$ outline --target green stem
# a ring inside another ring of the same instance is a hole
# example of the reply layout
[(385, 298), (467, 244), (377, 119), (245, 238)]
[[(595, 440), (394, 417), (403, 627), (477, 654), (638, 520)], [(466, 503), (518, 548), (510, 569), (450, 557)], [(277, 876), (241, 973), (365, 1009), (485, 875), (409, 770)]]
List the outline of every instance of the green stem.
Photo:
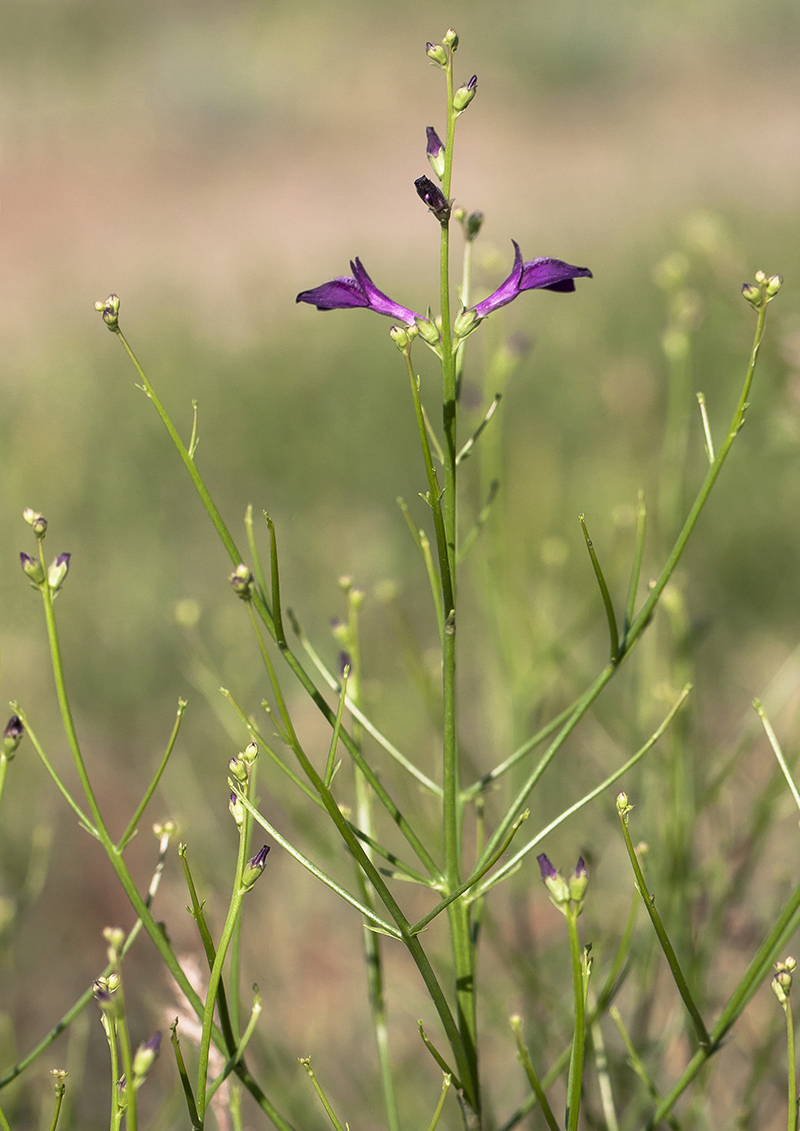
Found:
[(791, 1000), (787, 997), (784, 1007), (786, 1017), (787, 1037), (788, 1085), (788, 1131), (797, 1131), (798, 1123), (797, 1090), (796, 1065), (795, 1040)]
[(567, 1131), (577, 1131), (583, 1080), (583, 1066), (585, 1047), (585, 995), (586, 991), (577, 925), (578, 910), (568, 903), (566, 910), (566, 917), (569, 941), (574, 1003), (574, 1032), (569, 1075), (566, 1114), (566, 1123)]
[(135, 832), (138, 824), (162, 776), (174, 748), (178, 735), (183, 715), (187, 705), (186, 701), (179, 699), (177, 717), (162, 760), (141, 801), (119, 841), (117, 847), (122, 852)]
[(241, 913), (242, 903), (245, 892), (242, 887), (242, 875), (245, 867), (247, 846), (246, 825), (243, 821), (240, 831), (236, 870), (232, 894), (226, 918), (211, 970), (203, 1015), (196, 1099), (201, 1126), (203, 1126), (207, 1100), (206, 1094), (213, 1019), (226, 955), (231, 941), (236, 921)]
[(620, 808), (619, 815), (624, 839), (636, 880), (636, 885), (649, 916), (679, 992), (694, 1025), (697, 1037), (702, 1048), (709, 1048), (711, 1039), (687, 982), (681, 966), (655, 905), (655, 896), (649, 892), (628, 828), (628, 813)]

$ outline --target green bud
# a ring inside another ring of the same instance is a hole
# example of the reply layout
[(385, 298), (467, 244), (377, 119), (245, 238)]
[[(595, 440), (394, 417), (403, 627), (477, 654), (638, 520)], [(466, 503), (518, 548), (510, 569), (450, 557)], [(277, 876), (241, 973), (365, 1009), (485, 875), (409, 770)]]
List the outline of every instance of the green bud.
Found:
[(742, 294), (746, 301), (755, 307), (759, 307), (761, 300), (761, 287), (751, 284), (746, 283), (742, 285)]
[(770, 277), (766, 280), (766, 293), (769, 298), (772, 298), (780, 289), (783, 283), (783, 275), (777, 274)]
[(484, 219), (484, 214), (480, 211), (474, 211), (468, 215), (464, 228), (466, 239), (470, 242), (474, 240), (480, 232)]
[(95, 309), (102, 314), (103, 320), (110, 330), (114, 331), (118, 329), (118, 317), (120, 306), (120, 300), (116, 295), (112, 294), (103, 302), (99, 301), (95, 303)]
[(264, 845), (259, 851), (245, 866), (243, 870), (241, 884), (241, 890), (245, 892), (249, 891), (263, 872), (268, 854), (270, 850), (270, 846)]
[(161, 1042), (161, 1033), (157, 1032), (151, 1039), (139, 1045), (134, 1055), (132, 1067), (135, 1087), (139, 1087), (144, 1080), (152, 1065), (158, 1056)]
[(258, 745), (254, 742), (250, 742), (242, 753), (241, 757), (247, 767), (252, 767), (258, 756)]
[(20, 552), (20, 563), (24, 573), (29, 579), (34, 587), (39, 587), (44, 581), (45, 576), (43, 568), (40, 561), (31, 557), (28, 553)]
[(35, 511), (31, 508), (25, 508), (23, 512), (23, 519), (32, 527), (37, 538), (43, 538), (47, 528), (47, 519), (40, 513)]
[(233, 818), (237, 828), (241, 828), (244, 821), (245, 810), (242, 802), (235, 792), (231, 791), (229, 799), (229, 810)]
[(632, 810), (633, 806), (629, 802), (627, 794), (621, 791), (616, 798), (616, 806), (619, 816), (625, 818)]
[(459, 311), (454, 321), (453, 327), (454, 335), (457, 339), (464, 339), (476, 329), (480, 321), (473, 308)]
[(462, 113), (468, 106), (474, 98), (477, 91), (477, 76), (474, 74), (468, 82), (457, 89), (453, 97), (453, 106), (457, 114)]
[(446, 66), (448, 57), (444, 47), (440, 45), (435, 45), (431, 43), (426, 43), (426, 52), (429, 58), (436, 64), (442, 67)]
[(229, 577), (230, 584), (239, 598), (246, 601), (252, 600), (254, 582), (254, 578), (248, 567), (244, 563), (240, 563)]
[(389, 333), (392, 340), (401, 352), (406, 352), (410, 342), (409, 327), (395, 325), (390, 329)]
[(420, 337), (429, 345), (438, 346), (441, 340), (441, 335), (431, 316), (429, 310), (427, 319), (416, 318), (416, 325)]
[(249, 776), (248, 768), (240, 757), (234, 757), (229, 760), (229, 772), (232, 778), (241, 784), (246, 784)]
[(569, 880), (569, 888), (570, 898), (574, 903), (579, 904), (583, 901), (589, 879), (587, 869), (582, 855), (578, 861), (575, 870), (571, 874)]
[(793, 957), (788, 957), (785, 961), (776, 963), (775, 966), (776, 971), (771, 983), (773, 991), (782, 1006), (787, 1005), (792, 984), (793, 977), (793, 973), (796, 967), (796, 962)]
[(48, 570), (48, 583), (54, 597), (58, 593), (68, 573), (71, 555), (68, 553), (63, 553), (50, 563)]
[(455, 30), (451, 28), (446, 32), (442, 42), (445, 47), (449, 47), (453, 52), (457, 49), (459, 42), (459, 38)]

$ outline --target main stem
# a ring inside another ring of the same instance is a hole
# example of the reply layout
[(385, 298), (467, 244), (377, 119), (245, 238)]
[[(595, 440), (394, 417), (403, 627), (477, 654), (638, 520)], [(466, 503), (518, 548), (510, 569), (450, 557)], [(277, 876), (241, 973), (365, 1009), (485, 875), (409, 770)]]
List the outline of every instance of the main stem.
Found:
[[(449, 218), (441, 224), (440, 269), (442, 331), (442, 371), (444, 458), (443, 516), (446, 552), (441, 562), (445, 625), (442, 648), (443, 666), (443, 827), (445, 854), (445, 876), (448, 893), (461, 885), (463, 803), (461, 799), (457, 731), (456, 650), (457, 433), (457, 392), (456, 359), (451, 325), (449, 255)], [(474, 950), (471, 937), (469, 905), (459, 898), (448, 908), (456, 985), (457, 1021), (469, 1067), (469, 1080), (463, 1079), (464, 1099), (473, 1111), (476, 1123), (480, 1125), (480, 1093), (477, 1060), (477, 1024), (475, 999)], [(457, 115), (453, 105), (452, 51), (448, 49), (448, 63), (445, 69), (447, 84), (447, 129), (445, 147), (445, 167), (442, 179), (443, 194), (450, 199), (455, 124)]]

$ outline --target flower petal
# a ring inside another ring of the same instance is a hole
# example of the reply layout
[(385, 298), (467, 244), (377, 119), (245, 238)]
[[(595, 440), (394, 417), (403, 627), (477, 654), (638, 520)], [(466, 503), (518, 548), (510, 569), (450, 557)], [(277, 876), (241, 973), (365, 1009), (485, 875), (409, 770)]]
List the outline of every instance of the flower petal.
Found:
[(519, 291), (530, 289), (548, 289), (561, 292), (571, 292), (575, 290), (574, 278), (593, 276), (588, 268), (577, 267), (555, 258), (541, 257), (524, 264)]
[(369, 302), (361, 287), (355, 278), (343, 277), (338, 277), (315, 288), (299, 293), (296, 298), (296, 302), (303, 302), (315, 305), (318, 310), (324, 310), (343, 309), (370, 306)]
[(512, 240), (515, 251), (514, 264), (511, 273), (498, 289), (480, 303), (476, 305), (474, 309), (479, 319), (485, 317), (497, 309), (511, 302), (520, 292), (520, 281), (523, 270), (523, 264), (521, 252), (518, 244)]
[(417, 317), (416, 313), (395, 302), (377, 288), (365, 270), (359, 258), (356, 258), (351, 264), (356, 280), (367, 300), (368, 307), (377, 313), (391, 317), (403, 322), (408, 325), (413, 325)]

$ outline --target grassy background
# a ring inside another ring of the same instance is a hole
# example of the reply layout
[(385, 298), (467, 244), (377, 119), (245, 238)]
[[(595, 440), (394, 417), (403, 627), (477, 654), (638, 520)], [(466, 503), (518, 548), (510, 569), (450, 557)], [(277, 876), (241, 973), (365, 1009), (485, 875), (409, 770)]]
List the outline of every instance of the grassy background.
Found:
[[(785, 273), (746, 427), (685, 564), (681, 592), (693, 653), (696, 704), (686, 742), (711, 775), (737, 744), (752, 695), (777, 686), (775, 722), (791, 751), (797, 678), (799, 12), (789, 1), (335, 4), (16, 2), (5, 4), (0, 37), (2, 150), (0, 312), (0, 691), (20, 699), (53, 758), (66, 767), (36, 597), (20, 577), (16, 552), (32, 549), (20, 513), (28, 505), (51, 522), (46, 546), (74, 558), (58, 607), (79, 728), (99, 789), (120, 828), (166, 741), (179, 695), (191, 699), (185, 729), (152, 816), (178, 818), (210, 898), (232, 848), (225, 784), (226, 760), (245, 742), (216, 687), (256, 711), (265, 687), (239, 603), (227, 592), (228, 563), (131, 369), (92, 308), (113, 289), (122, 297), (122, 325), (185, 436), (193, 398), (201, 421), (198, 462), (232, 527), (248, 502), (278, 524), (286, 599), (329, 659), (328, 619), (343, 610), (337, 577), (351, 573), (366, 589), (367, 692), (373, 712), (405, 748), (429, 759), (433, 743), (423, 700), (404, 668), (397, 616), (405, 617), (424, 654), (433, 640), (423, 577), (394, 498), (413, 500), (422, 483), (405, 376), (387, 340), (388, 322), (359, 313), (318, 316), (293, 295), (344, 270), (358, 253), (381, 288), (420, 310), (436, 299), (436, 228), (412, 191), (425, 171), (424, 126), (442, 126), (440, 77), (422, 53), (452, 23), (461, 35), (457, 76), (479, 75), (479, 95), (461, 122), (455, 198), (486, 213), (475, 293), (485, 294), (507, 273), (514, 236), (527, 256), (550, 254), (590, 266), (596, 275), (573, 296), (527, 295), (475, 337), (465, 399), (477, 418), (505, 340), (526, 341), (467, 505), (498, 470), (505, 485), (469, 583), (476, 660), (463, 663), (468, 756), (484, 770), (605, 660), (602, 615), (576, 519), (584, 510), (619, 603), (626, 587), (637, 490), (657, 498), (668, 372), (658, 341), (666, 318), (653, 268), (671, 251), (686, 254), (698, 298), (685, 481), (696, 485), (704, 458), (692, 392), (704, 390), (717, 436), (734, 407), (753, 322), (738, 291), (757, 268)], [(252, 972), (267, 1000), (264, 1055), (276, 1093), (301, 1123), (313, 1107), (293, 1058), (309, 1053), (348, 1119), (378, 1127), (370, 1038), (358, 979), (358, 926), (284, 859), (271, 859), (268, 896), (253, 914)], [(4, 804), (5, 1000), (22, 1050), (61, 1015), (104, 961), (100, 929), (131, 917), (89, 839), (74, 827), (27, 748), (15, 764)], [(663, 712), (662, 681), (677, 682), (673, 644), (652, 645), (545, 785), (534, 818), (542, 824), (573, 797), (585, 776), (633, 751)], [(532, 954), (545, 951), (557, 924), (529, 870), (513, 898), (497, 896), (489, 968), (507, 963), (542, 1010), (550, 961), (545, 952), (534, 983)], [(749, 751), (714, 819), (701, 826), (700, 859), (719, 869), (752, 789), (772, 770), (762, 742)], [(413, 1022), (426, 1011), (412, 979), (394, 1016), (410, 1101), (420, 1119), (433, 1107), (431, 1066), (418, 1061)], [(595, 853), (609, 907), (629, 898), (613, 871), (617, 846), (602, 817), (571, 825), (554, 841), (566, 867), (582, 848)], [(143, 1034), (159, 1026), (168, 990), (144, 943), (133, 961)], [(275, 816), (300, 839), (335, 856), (326, 835), (305, 827), (302, 805), (276, 795)], [(175, 865), (164, 883), (170, 933), (195, 948)], [(88, 1036), (92, 1086), (84, 1120), (104, 1109), (99, 1025)], [(506, 1036), (496, 1057), (497, 1090), (523, 1091)], [(487, 1018), (525, 1003), (499, 973)], [(30, 872), (31, 841), (53, 839), (42, 890)], [(35, 1125), (36, 1088), (17, 1088), (18, 1125)], [(328, 739), (300, 700), (302, 734), (318, 754)], [(199, 620), (192, 628), (175, 623), (176, 601), (197, 601)], [(656, 573), (667, 529), (647, 543), (646, 576)], [(781, 883), (785, 842), (772, 841), (771, 884)], [(144, 877), (154, 846), (133, 846)], [(23, 910), (14, 901), (27, 881), (32, 899)], [(405, 963), (392, 956), (392, 978), (405, 979)], [(167, 1056), (158, 1069), (164, 1089), (172, 1078)], [(659, 797), (658, 772), (639, 783)]]

